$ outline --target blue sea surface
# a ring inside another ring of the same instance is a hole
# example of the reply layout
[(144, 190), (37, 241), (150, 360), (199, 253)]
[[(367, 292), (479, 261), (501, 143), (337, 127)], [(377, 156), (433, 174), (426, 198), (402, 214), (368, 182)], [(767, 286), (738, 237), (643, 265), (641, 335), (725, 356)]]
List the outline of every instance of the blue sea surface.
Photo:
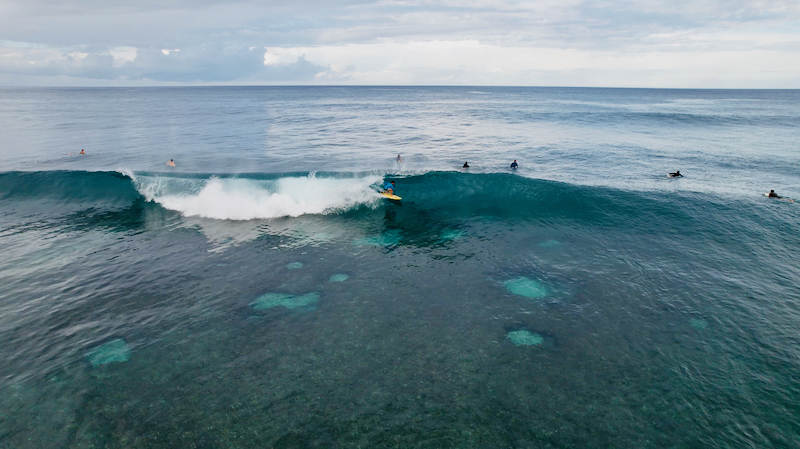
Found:
[[(440, 87), (223, 87), (215, 88), (0, 88), (0, 448), (126, 447), (525, 448), (800, 447), (800, 91)], [(377, 194), (384, 181), (395, 181), (399, 203)], [(773, 188), (783, 199), (764, 197)]]

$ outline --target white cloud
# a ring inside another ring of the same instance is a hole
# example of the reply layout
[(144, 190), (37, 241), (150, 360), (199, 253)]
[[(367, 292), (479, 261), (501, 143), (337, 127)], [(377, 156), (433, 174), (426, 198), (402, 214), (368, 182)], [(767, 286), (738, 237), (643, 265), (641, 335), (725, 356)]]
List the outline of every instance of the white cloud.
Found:
[(109, 50), (109, 54), (113, 57), (113, 67), (120, 67), (125, 63), (134, 61), (137, 55), (137, 49), (133, 47), (117, 47)]

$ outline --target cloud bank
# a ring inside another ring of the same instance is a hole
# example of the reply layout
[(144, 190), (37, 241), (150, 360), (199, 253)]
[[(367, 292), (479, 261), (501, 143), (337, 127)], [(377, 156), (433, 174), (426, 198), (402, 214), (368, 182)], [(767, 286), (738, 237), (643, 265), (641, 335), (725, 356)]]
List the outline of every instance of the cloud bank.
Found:
[(752, 88), (800, 88), (800, 3), (794, 0), (752, 1), (571, 0), (515, 1), (456, 0), (436, 2), (421, 0), (349, 1), (274, 1), (270, 2), (203, 0), (129, 1), (7, 0), (0, 5), (0, 85), (265, 84), (396, 84)]

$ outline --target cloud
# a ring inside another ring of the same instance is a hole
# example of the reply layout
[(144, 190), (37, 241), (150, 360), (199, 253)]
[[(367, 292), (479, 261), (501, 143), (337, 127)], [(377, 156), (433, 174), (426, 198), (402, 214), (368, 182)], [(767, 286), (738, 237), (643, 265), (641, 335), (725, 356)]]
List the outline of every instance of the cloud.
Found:
[(101, 79), (148, 80), (175, 83), (201, 83), (224, 82), (246, 79), (256, 82), (280, 82), (291, 81), (300, 82), (313, 80), (317, 75), (329, 72), (330, 67), (315, 64), (305, 59), (304, 55), (299, 55), (293, 60), (270, 65), (264, 65), (265, 49), (215, 46), (198, 46), (168, 51), (156, 48), (140, 49), (125, 48), (106, 53), (67, 53), (51, 49), (17, 48), (12, 51), (0, 51), (0, 72), (32, 76), (64, 76), (80, 78)]
[(800, 2), (789, 0), (452, 0), (433, 2), (426, 0), (273, 0), (267, 3), (253, 0), (121, 0), (113, 2), (102, 0), (4, 0), (0, 6), (0, 43), (0, 74), (4, 83), (24, 83), (49, 77), (83, 83), (93, 79), (123, 84), (146, 81), (169, 83), (291, 83), (538, 84), (562, 81), (587, 86), (612, 80), (638, 85), (678, 87), (669, 81), (699, 87), (713, 85), (714, 78), (743, 87), (800, 87), (800, 80), (788, 73), (797, 69), (800, 46)]

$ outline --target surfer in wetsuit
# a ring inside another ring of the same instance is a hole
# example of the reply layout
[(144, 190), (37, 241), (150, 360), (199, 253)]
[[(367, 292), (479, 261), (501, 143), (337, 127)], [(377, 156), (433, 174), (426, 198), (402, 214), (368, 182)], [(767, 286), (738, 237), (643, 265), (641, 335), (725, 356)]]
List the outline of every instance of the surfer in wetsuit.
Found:
[(515, 160), (511, 163), (510, 168), (513, 169), (517, 169), (518, 167), (517, 161)]
[(469, 166), (467, 162), (465, 160), (465, 162), (462, 168), (469, 168)]
[(383, 193), (386, 193), (390, 195), (394, 195), (395, 186), (394, 185), (394, 181), (390, 181), (392, 182), (387, 182), (381, 187), (384, 189)]
[(770, 190), (768, 197), (775, 198), (782, 198), (774, 192), (774, 190)]
[(673, 173), (669, 173), (669, 176), (672, 177), (682, 177), (678, 169), (677, 171)]

